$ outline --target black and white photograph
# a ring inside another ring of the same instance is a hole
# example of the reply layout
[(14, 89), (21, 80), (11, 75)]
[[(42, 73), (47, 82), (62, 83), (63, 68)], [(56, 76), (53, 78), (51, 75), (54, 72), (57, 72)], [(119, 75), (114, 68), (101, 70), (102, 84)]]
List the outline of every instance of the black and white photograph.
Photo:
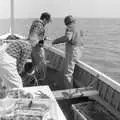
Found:
[(0, 120), (120, 120), (120, 43), (120, 0), (0, 0)]

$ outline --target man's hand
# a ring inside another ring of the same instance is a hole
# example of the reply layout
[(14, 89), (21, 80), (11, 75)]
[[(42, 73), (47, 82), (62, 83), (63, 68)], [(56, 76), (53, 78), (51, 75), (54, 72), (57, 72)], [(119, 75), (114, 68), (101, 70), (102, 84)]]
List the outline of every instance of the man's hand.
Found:
[(52, 38), (51, 38), (47, 36), (45, 36), (44, 40), (51, 41), (52, 41)]
[(45, 68), (46, 64), (47, 63), (42, 62), (40, 63), (39, 64), (35, 66), (35, 71), (38, 72), (42, 69)]
[(52, 45), (56, 44), (55, 40), (53, 40), (52, 43)]

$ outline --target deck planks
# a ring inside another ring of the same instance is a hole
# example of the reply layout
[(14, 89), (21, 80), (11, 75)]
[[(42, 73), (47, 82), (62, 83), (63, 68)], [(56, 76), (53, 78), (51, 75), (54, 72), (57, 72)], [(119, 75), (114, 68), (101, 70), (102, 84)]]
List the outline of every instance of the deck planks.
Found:
[(61, 100), (75, 98), (80, 97), (84, 97), (89, 96), (87, 97), (91, 96), (98, 95), (98, 91), (95, 90), (90, 87), (86, 87), (84, 88), (79, 88), (73, 89), (61, 90), (53, 91), (53, 93), (55, 97), (57, 100)]

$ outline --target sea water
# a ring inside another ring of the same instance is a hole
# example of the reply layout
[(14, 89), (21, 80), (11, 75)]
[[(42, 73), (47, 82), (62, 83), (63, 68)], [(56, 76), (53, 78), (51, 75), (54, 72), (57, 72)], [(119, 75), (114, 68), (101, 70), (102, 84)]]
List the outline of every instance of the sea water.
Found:
[[(100, 71), (104, 73), (113, 79), (119, 82), (120, 80), (120, 19), (106, 18), (78, 18), (77, 21), (79, 29), (82, 30), (83, 34), (83, 42), (84, 44), (83, 55), (81, 59), (84, 62), (90, 65)], [(65, 30), (65, 27), (63, 18), (53, 18), (53, 19), (52, 23), (47, 26), (47, 32), (48, 36), (52, 39), (50, 42), (49, 40), (49, 46), (51, 43), (51, 41), (60, 36), (64, 34)], [(15, 32), (25, 36), (27, 37), (30, 27), (31, 24), (33, 19), (36, 19), (34, 18), (26, 19), (16, 19), (15, 22)], [(9, 31), (9, 20), (0, 19), (0, 35)], [(64, 51), (64, 44), (54, 46)]]

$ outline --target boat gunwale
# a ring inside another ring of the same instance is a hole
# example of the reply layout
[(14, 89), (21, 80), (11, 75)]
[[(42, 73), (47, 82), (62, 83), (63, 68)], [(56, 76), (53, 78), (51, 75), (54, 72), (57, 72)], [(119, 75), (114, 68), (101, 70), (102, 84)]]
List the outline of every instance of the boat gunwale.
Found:
[[(119, 83), (110, 77), (96, 69), (97, 68), (94, 68), (91, 66), (80, 60), (76, 60), (75, 63), (76, 61), (76, 65), (77, 65), (81, 68), (88, 72), (92, 75), (96, 77), (100, 80), (102, 81), (113, 88), (113, 89), (118, 91), (120, 94), (120, 83)], [(50, 47), (47, 45), (45, 45), (45, 49), (48, 50), (49, 50), (59, 55), (64, 58), (65, 58), (65, 56), (64, 52), (59, 49), (55, 48), (57, 47), (50, 46)], [(2, 40), (5, 42), (12, 42), (15, 40)]]
[[(120, 94), (120, 83), (116, 81), (110, 77), (100, 71), (95, 68), (94, 68), (91, 66), (80, 60), (76, 60), (75, 63), (76, 61), (76, 65), (77, 65), (81, 68), (88, 72), (102, 81), (113, 88), (114, 89), (118, 91)], [(48, 47), (48, 50), (50, 50), (55, 53), (62, 56), (64, 59), (65, 55), (64, 52), (59, 49), (58, 49), (54, 47)]]

